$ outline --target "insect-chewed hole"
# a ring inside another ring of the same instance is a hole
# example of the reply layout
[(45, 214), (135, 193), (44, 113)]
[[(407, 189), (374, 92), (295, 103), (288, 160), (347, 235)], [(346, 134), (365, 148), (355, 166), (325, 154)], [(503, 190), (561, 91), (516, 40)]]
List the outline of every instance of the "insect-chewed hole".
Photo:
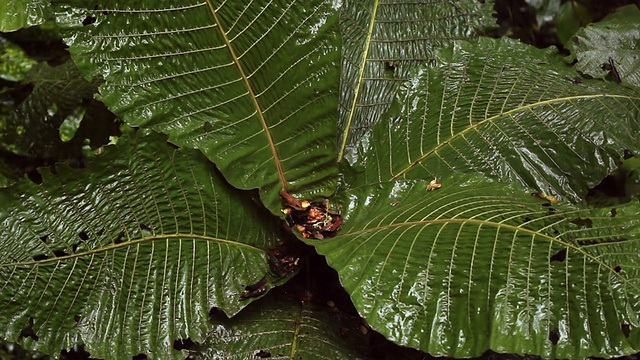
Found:
[(132, 357), (132, 360), (147, 360), (148, 358), (149, 357), (145, 354), (141, 353)]
[(619, 266), (615, 266), (614, 269), (614, 270), (616, 273), (620, 273), (622, 270), (621, 266), (617, 265)]
[(259, 350), (258, 352), (254, 354), (254, 357), (257, 358), (269, 358), (272, 356), (271, 353), (263, 350)]
[(560, 336), (558, 328), (554, 328), (550, 330), (548, 338), (550, 342), (554, 345), (558, 345), (557, 344), (560, 338)]
[(195, 350), (197, 346), (198, 345), (194, 342), (188, 337), (189, 338), (183, 339), (178, 339), (174, 340), (173, 344), (173, 348), (176, 350)]
[(612, 208), (610, 212), (611, 213), (611, 217), (615, 217), (617, 216), (617, 212), (616, 208)]
[(621, 330), (626, 338), (630, 337), (631, 327), (629, 324), (623, 323), (621, 326)]
[(114, 241), (114, 244), (119, 244), (123, 242), (125, 234), (123, 233), (125, 232), (120, 232), (117, 237)]
[(42, 241), (42, 242), (46, 244), (48, 241), (49, 235), (51, 234), (47, 234), (45, 235), (44, 235), (38, 238)]
[(78, 233), (78, 237), (79, 236), (81, 240), (85, 241), (89, 239), (89, 238), (88, 234), (84, 231), (82, 231)]
[(53, 252), (56, 257), (62, 257), (70, 255), (65, 251), (63, 250), (56, 250)]
[(34, 319), (30, 316), (28, 322), (21, 331), (19, 335), (20, 338), (25, 338), (29, 337), (35, 341), (38, 341), (39, 337), (35, 332), (33, 328), (34, 324)]
[(48, 256), (43, 254), (41, 254), (33, 256), (33, 260), (36, 261), (42, 261), (48, 259)]
[(567, 252), (567, 250), (566, 248), (559, 251), (555, 254), (550, 257), (550, 261), (553, 262), (561, 262), (565, 261)]
[(142, 236), (146, 236), (145, 237), (153, 235), (153, 233), (152, 228), (145, 224), (140, 224), (139, 226), (141, 230), (142, 234)]
[(83, 26), (87, 26), (92, 24), (96, 22), (97, 18), (93, 16), (88, 16), (82, 21)]
[(589, 218), (583, 218), (577, 217), (579, 218), (572, 219), (570, 222), (577, 225), (581, 227), (591, 228), (593, 225), (593, 221)]

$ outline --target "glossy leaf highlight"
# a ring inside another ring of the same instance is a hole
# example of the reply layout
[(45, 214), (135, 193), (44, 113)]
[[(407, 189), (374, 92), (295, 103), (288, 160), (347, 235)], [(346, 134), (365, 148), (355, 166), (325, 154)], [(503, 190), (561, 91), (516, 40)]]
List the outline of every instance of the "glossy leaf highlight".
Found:
[(49, 7), (49, 0), (3, 0), (0, 4), (0, 32), (12, 32), (24, 27), (28, 27), (38, 25), (43, 23), (51, 13)]
[(401, 83), (409, 78), (413, 72), (433, 58), (434, 49), (450, 46), (454, 39), (469, 39), (477, 36), (477, 31), (493, 25), (495, 20), (491, 15), (493, 8), (492, 2), (488, 1), (483, 4), (474, 0), (455, 1), (455, 3), (435, 1), (418, 2), (414, 1), (359, 0), (343, 2), (341, 28), (343, 33), (342, 66), (339, 127), (340, 133), (338, 156), (339, 161), (346, 156), (353, 161), (356, 154), (351, 151), (363, 135), (369, 131), (371, 126), (381, 120), (398, 90)]
[(588, 81), (580, 78), (575, 71), (564, 64), (553, 51), (546, 52), (511, 40), (481, 39), (474, 43), (458, 42), (450, 49), (439, 52), (436, 65), (421, 69), (411, 81), (406, 82), (385, 119), (377, 124), (372, 135), (360, 142), (362, 162), (354, 165), (359, 175), (349, 184), (354, 185), (399, 179), (429, 179), (446, 176), (454, 172), (478, 172), (506, 182), (516, 182), (548, 194), (578, 202), (595, 185), (621, 162), (625, 150), (635, 153), (640, 152), (636, 134), (640, 133), (640, 92), (597, 80)]
[(571, 60), (578, 60), (576, 66), (577, 70), (594, 78), (607, 78), (614, 81), (620, 81), (640, 87), (640, 10), (637, 5), (628, 5), (620, 8), (615, 12), (599, 22), (591, 24), (583, 28), (567, 43), (567, 47), (572, 53)]
[(191, 355), (196, 359), (257, 359), (261, 358), (278, 359), (332, 360), (337, 359), (366, 359), (365, 352), (367, 337), (360, 332), (359, 319), (337, 311), (331, 312), (329, 308), (306, 304), (294, 300), (275, 290), (262, 299), (249, 305), (246, 310), (231, 319), (218, 316), (212, 317), (213, 328), (197, 351)]
[(277, 244), (275, 225), (270, 222), (268, 213), (255, 210), (256, 205), (226, 184), (207, 160), (196, 151), (171, 147), (162, 136), (138, 136), (129, 139), (121, 138), (117, 146), (110, 146), (88, 164), (88, 169), (71, 169), (65, 166), (56, 166), (56, 175), (43, 171), (43, 184), (37, 185), (25, 180), (12, 187), (0, 190), (0, 201), (7, 210), (0, 213), (0, 290), (4, 299), (0, 307), (1, 338), (17, 342), (30, 327), (36, 337), (24, 339), (25, 346), (52, 354), (81, 342), (93, 356), (100, 358), (127, 358), (146, 352), (180, 358), (182, 354), (171, 351), (174, 339), (190, 337), (197, 342), (209, 329), (208, 310), (215, 306), (233, 316), (251, 301), (239, 299), (245, 286), (256, 282), (269, 271), (265, 249)]
[(637, 265), (640, 260), (640, 205), (636, 203), (614, 210), (580, 210), (566, 204), (545, 205), (543, 200), (501, 184), (473, 178), (445, 178), (439, 190), (426, 191), (427, 182), (399, 181), (359, 187), (344, 193), (342, 207), (346, 209), (344, 227), (337, 237), (320, 241), (310, 241), (337, 271), (359, 312), (373, 328), (399, 344), (420, 349), (436, 356), (466, 357), (477, 356), (490, 349), (500, 352), (538, 354), (543, 357), (576, 358), (634, 353), (640, 349), (640, 271)]
[(106, 81), (100, 89), (103, 102), (130, 125), (147, 127), (170, 135), (170, 140), (182, 146), (199, 149), (214, 162), (232, 185), (242, 189), (260, 188), (263, 201), (276, 214), (280, 205), (279, 190), (284, 189), (305, 196), (327, 196), (333, 192), (337, 171), (334, 152), (335, 146), (339, 68), (339, 38), (337, 30), (337, 3), (325, 0), (277, 2), (263, 0), (250, 2), (201, 0), (182, 1), (179, 5), (170, 0), (111, 1), (94, 6), (82, 1), (69, 0), (58, 3), (58, 21), (66, 31), (67, 41), (74, 59), (87, 76), (102, 75)]

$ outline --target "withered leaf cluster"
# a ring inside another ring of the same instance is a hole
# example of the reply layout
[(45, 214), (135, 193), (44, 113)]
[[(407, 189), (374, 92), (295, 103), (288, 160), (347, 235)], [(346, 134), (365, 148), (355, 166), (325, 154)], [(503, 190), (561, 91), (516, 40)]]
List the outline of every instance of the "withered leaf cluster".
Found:
[(305, 238), (323, 239), (329, 237), (334, 237), (341, 226), (343, 221), (342, 216), (336, 212), (329, 209), (329, 203), (326, 199), (321, 202), (311, 202), (307, 200), (300, 201), (285, 191), (281, 189), (280, 194), (286, 204), (282, 211), (286, 216), (287, 225), (291, 228), (296, 228), (302, 235)]

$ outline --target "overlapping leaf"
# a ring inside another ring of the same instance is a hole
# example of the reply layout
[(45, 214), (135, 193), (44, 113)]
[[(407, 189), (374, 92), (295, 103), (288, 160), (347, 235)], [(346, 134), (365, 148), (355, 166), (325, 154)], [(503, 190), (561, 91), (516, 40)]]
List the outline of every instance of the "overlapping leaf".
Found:
[(361, 174), (351, 185), (399, 179), (430, 179), (454, 172), (479, 172), (504, 181), (515, 181), (547, 193), (578, 201), (621, 161), (625, 149), (638, 154), (640, 146), (636, 136), (640, 131), (640, 92), (597, 80), (584, 81), (554, 55), (511, 40), (483, 39), (475, 43), (460, 42), (450, 49), (439, 53), (436, 66), (422, 69), (411, 81), (405, 84), (388, 115), (388, 120), (377, 124), (370, 140), (361, 144), (366, 162), (357, 165)]
[(17, 82), (18, 81), (22, 81), (28, 72), (36, 62), (27, 56), (24, 51), (18, 46), (0, 37), (0, 79)]
[(216, 164), (231, 184), (241, 189), (260, 188), (264, 202), (274, 212), (281, 206), (278, 191), (284, 188), (293, 193), (303, 190), (305, 197), (317, 194), (330, 195), (336, 179), (335, 146), (339, 68), (339, 37), (337, 33), (337, 3), (329, 0), (252, 1), (248, 2), (201, 0), (180, 1), (162, 0), (112, 1), (94, 4), (76, 0), (58, 2), (58, 22), (66, 29), (71, 53), (81, 69), (89, 76), (102, 75), (106, 82), (101, 88), (102, 98), (109, 108), (131, 125), (151, 128), (169, 134), (172, 141), (181, 145), (199, 149)]
[(0, 4), (0, 32), (8, 32), (15, 31), (21, 28), (42, 24), (50, 15), (49, 2), (48, 0), (3, 0)]
[(598, 23), (592, 24), (578, 31), (572, 40), (568, 42), (567, 47), (572, 53), (571, 58), (579, 60), (575, 67), (580, 71), (596, 78), (604, 78), (612, 73), (612, 80), (625, 82), (640, 87), (640, 11), (636, 5), (629, 5), (621, 8)]
[(323, 309), (313, 305), (304, 305), (277, 292), (251, 304), (244, 312), (231, 319), (226, 319), (219, 316), (213, 319), (214, 327), (198, 350), (192, 356), (196, 359), (256, 359), (260, 358), (279, 359), (303, 359), (307, 360), (322, 359), (330, 360), (339, 359), (365, 359), (367, 337), (360, 332), (359, 319), (339, 312), (330, 312), (328, 307)]
[(177, 150), (167, 145), (162, 136), (138, 136), (132, 139), (121, 139), (116, 147), (109, 147), (83, 170), (56, 167), (57, 174), (44, 173), (42, 186), (25, 181), (0, 192), (0, 246), (0, 290), (3, 300), (0, 306), (0, 337), (14, 342), (24, 335), (27, 346), (52, 354), (77, 342), (84, 343), (92, 356), (106, 358), (127, 358), (150, 351), (165, 358), (181, 355), (171, 351), (174, 339), (190, 337), (196, 341), (209, 330), (208, 311), (214, 305), (232, 316), (249, 302), (239, 298), (245, 286), (256, 282), (268, 272), (267, 256), (264, 249), (275, 245), (278, 241), (268, 213), (255, 210), (256, 204), (245, 199), (224, 182), (209, 162), (196, 151), (185, 149)]
[[(357, 143), (373, 124), (377, 123), (385, 113), (399, 88), (400, 84), (410, 76), (416, 68), (422, 66), (433, 57), (434, 50), (440, 47), (449, 47), (453, 39), (466, 39), (475, 37), (478, 29), (490, 26), (496, 21), (491, 16), (493, 5), (491, 1), (483, 3), (473, 0), (458, 0), (450, 2), (436, 1), (412, 1), (358, 0), (344, 2), (342, 13), (343, 53), (339, 126), (340, 130), (339, 149), (339, 160), (345, 155), (345, 150)], [(355, 153), (348, 152), (349, 157), (353, 157)]]
[[(4, 129), (0, 129), (0, 141), (2, 145), (13, 149), (19, 153), (48, 158), (61, 158), (65, 159), (80, 156), (81, 152), (82, 139), (78, 138), (73, 142), (62, 142), (59, 133), (59, 127), (67, 117), (74, 116), (82, 118), (82, 108), (90, 103), (97, 88), (98, 81), (89, 82), (84, 79), (73, 62), (69, 61), (56, 67), (52, 67), (45, 63), (36, 64), (25, 77), (24, 81), (32, 85), (33, 90), (11, 115), (7, 116)], [(100, 125), (97, 121), (90, 126), (95, 131)]]
[(344, 193), (345, 225), (337, 237), (320, 241), (310, 241), (337, 271), (358, 310), (370, 325), (393, 341), (437, 355), (460, 357), (478, 356), (488, 348), (500, 352), (539, 354), (544, 357), (581, 358), (594, 355), (605, 356), (635, 352), (640, 349), (640, 225), (639, 203), (616, 209), (596, 210), (579, 210), (570, 206), (543, 206), (543, 200), (501, 184), (466, 178), (456, 179), (446, 178), (441, 189), (430, 191), (425, 190), (426, 182), (398, 181), (360, 187)]

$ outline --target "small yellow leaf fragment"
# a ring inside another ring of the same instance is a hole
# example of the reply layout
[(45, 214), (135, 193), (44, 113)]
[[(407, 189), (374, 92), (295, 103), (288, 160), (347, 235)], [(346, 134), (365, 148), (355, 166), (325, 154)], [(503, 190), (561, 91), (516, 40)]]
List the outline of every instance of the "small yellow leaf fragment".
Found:
[(438, 189), (442, 187), (442, 184), (439, 183), (437, 178), (434, 178), (434, 180), (430, 181), (426, 188), (427, 191), (432, 191)]
[(558, 202), (557, 198), (551, 195), (549, 195), (543, 192), (533, 192), (532, 195), (533, 195), (549, 202), (553, 204)]

